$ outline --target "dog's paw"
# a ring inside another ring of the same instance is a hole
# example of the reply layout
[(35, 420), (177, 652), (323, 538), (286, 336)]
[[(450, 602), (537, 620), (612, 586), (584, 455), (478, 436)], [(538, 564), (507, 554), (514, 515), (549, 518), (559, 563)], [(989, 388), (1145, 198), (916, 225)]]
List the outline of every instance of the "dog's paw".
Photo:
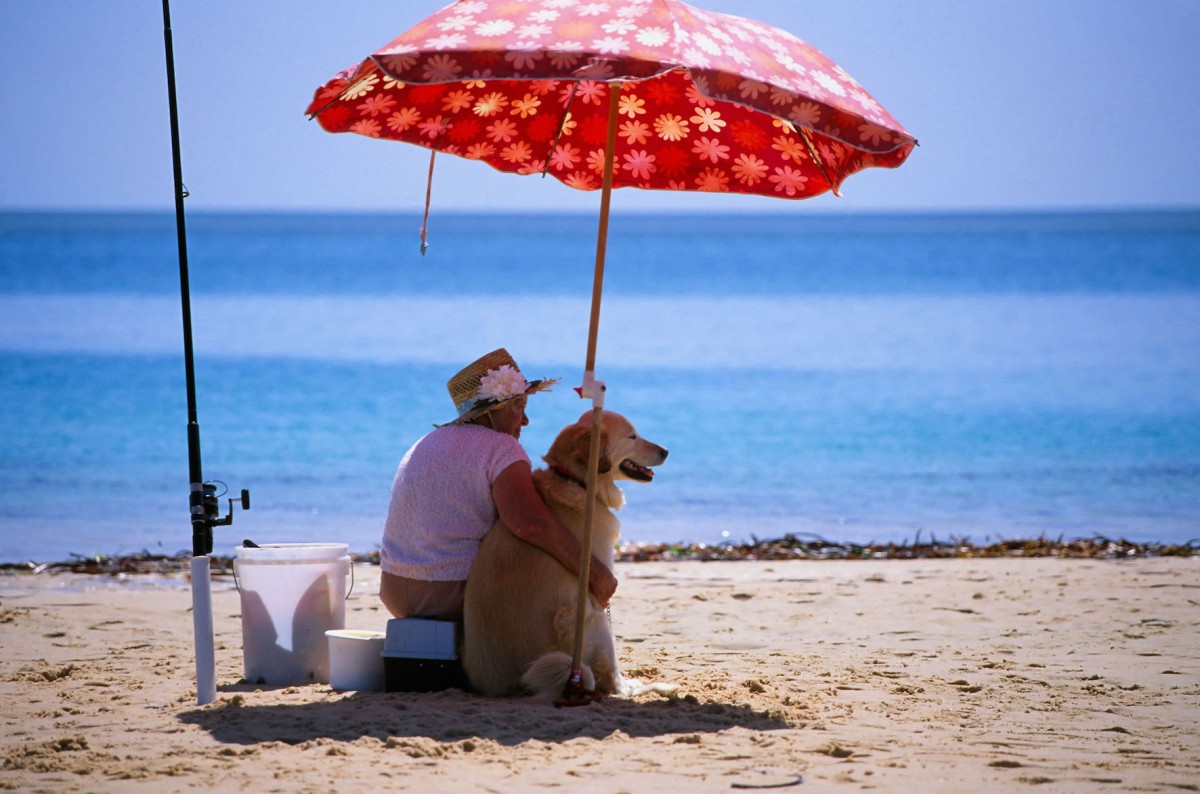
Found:
[(678, 689), (677, 685), (659, 682), (646, 683), (636, 679), (622, 677), (617, 690), (617, 694), (622, 697), (634, 697), (645, 694), (655, 694), (665, 697), (673, 695)]

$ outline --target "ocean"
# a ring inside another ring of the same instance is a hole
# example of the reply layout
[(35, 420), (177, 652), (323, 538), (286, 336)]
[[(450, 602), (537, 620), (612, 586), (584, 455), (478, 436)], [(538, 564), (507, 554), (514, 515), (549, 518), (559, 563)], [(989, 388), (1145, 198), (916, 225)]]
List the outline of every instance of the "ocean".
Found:
[[(642, 435), (672, 450), (653, 484), (628, 484), (621, 532), (628, 541), (717, 543), (795, 535), (856, 542), (959, 538), (981, 543), (1019, 537), (1103, 537), (1181, 543), (1200, 537), (1200, 212), (864, 215), (811, 212), (802, 207), (769, 214), (614, 216), (611, 222), (596, 369), (611, 408), (631, 417)], [(582, 378), (596, 236), (594, 216), (548, 214), (435, 214), (426, 257), (418, 254), (420, 217), (402, 214), (190, 214), (187, 219), (198, 404), (205, 476), (233, 495), (249, 488), (253, 506), (216, 531), (214, 553), (229, 554), (242, 542), (345, 542), (357, 553), (377, 547), (395, 465), (414, 439), (454, 414), (444, 383), (458, 368), (492, 348), (506, 346), (529, 377), (562, 377), (554, 391), (531, 398), (523, 444), (536, 462), (557, 431), (588, 408), (571, 390)], [(185, 391), (175, 222), (172, 214), (0, 213), (0, 561), (52, 561), (83, 555), (190, 551)]]

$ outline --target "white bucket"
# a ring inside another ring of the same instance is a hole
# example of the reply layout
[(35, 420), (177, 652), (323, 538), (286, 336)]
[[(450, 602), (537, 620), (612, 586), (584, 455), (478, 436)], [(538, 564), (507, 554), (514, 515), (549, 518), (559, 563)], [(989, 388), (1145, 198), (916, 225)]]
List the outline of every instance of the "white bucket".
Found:
[(384, 632), (353, 630), (331, 630), (326, 632), (329, 648), (330, 686), (335, 690), (383, 691), (385, 684), (385, 668), (382, 654), (386, 636)]
[(351, 564), (346, 544), (297, 544), (268, 544), (257, 547), (238, 547), (234, 564), (241, 600), (245, 680), (253, 684), (285, 685), (329, 682), (329, 652), (325, 632), (344, 628), (346, 583)]

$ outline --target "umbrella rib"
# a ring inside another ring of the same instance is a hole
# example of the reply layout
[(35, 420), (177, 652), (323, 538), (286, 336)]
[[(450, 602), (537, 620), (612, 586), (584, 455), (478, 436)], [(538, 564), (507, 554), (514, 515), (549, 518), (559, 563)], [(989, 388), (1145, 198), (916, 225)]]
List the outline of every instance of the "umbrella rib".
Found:
[(543, 179), (548, 174), (553, 154), (556, 150), (567, 121), (579, 81), (573, 80), (571, 90), (553, 141), (547, 154), (542, 174)]
[(830, 177), (826, 167), (809, 137), (807, 130), (805, 128), (797, 126), (796, 128), (800, 135), (810, 155), (825, 178), (835, 196), (841, 196), (838, 188)]
[(331, 96), (325, 105), (309, 114), (309, 120), (317, 118), (322, 113), (338, 101), (343, 101), (350, 90), (356, 88), (367, 78), (380, 70), (379, 65), (372, 60), (368, 71), (364, 73), (362, 65), (357, 69), (351, 79), (347, 80), (347, 84), (335, 95)]

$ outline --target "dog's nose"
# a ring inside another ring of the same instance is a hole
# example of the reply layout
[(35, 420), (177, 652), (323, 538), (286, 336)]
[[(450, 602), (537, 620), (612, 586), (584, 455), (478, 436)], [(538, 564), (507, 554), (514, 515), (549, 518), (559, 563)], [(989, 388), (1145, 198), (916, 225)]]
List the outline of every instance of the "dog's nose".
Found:
[(663, 461), (668, 457), (669, 451), (665, 448), (659, 446), (658, 448), (661, 453)]

